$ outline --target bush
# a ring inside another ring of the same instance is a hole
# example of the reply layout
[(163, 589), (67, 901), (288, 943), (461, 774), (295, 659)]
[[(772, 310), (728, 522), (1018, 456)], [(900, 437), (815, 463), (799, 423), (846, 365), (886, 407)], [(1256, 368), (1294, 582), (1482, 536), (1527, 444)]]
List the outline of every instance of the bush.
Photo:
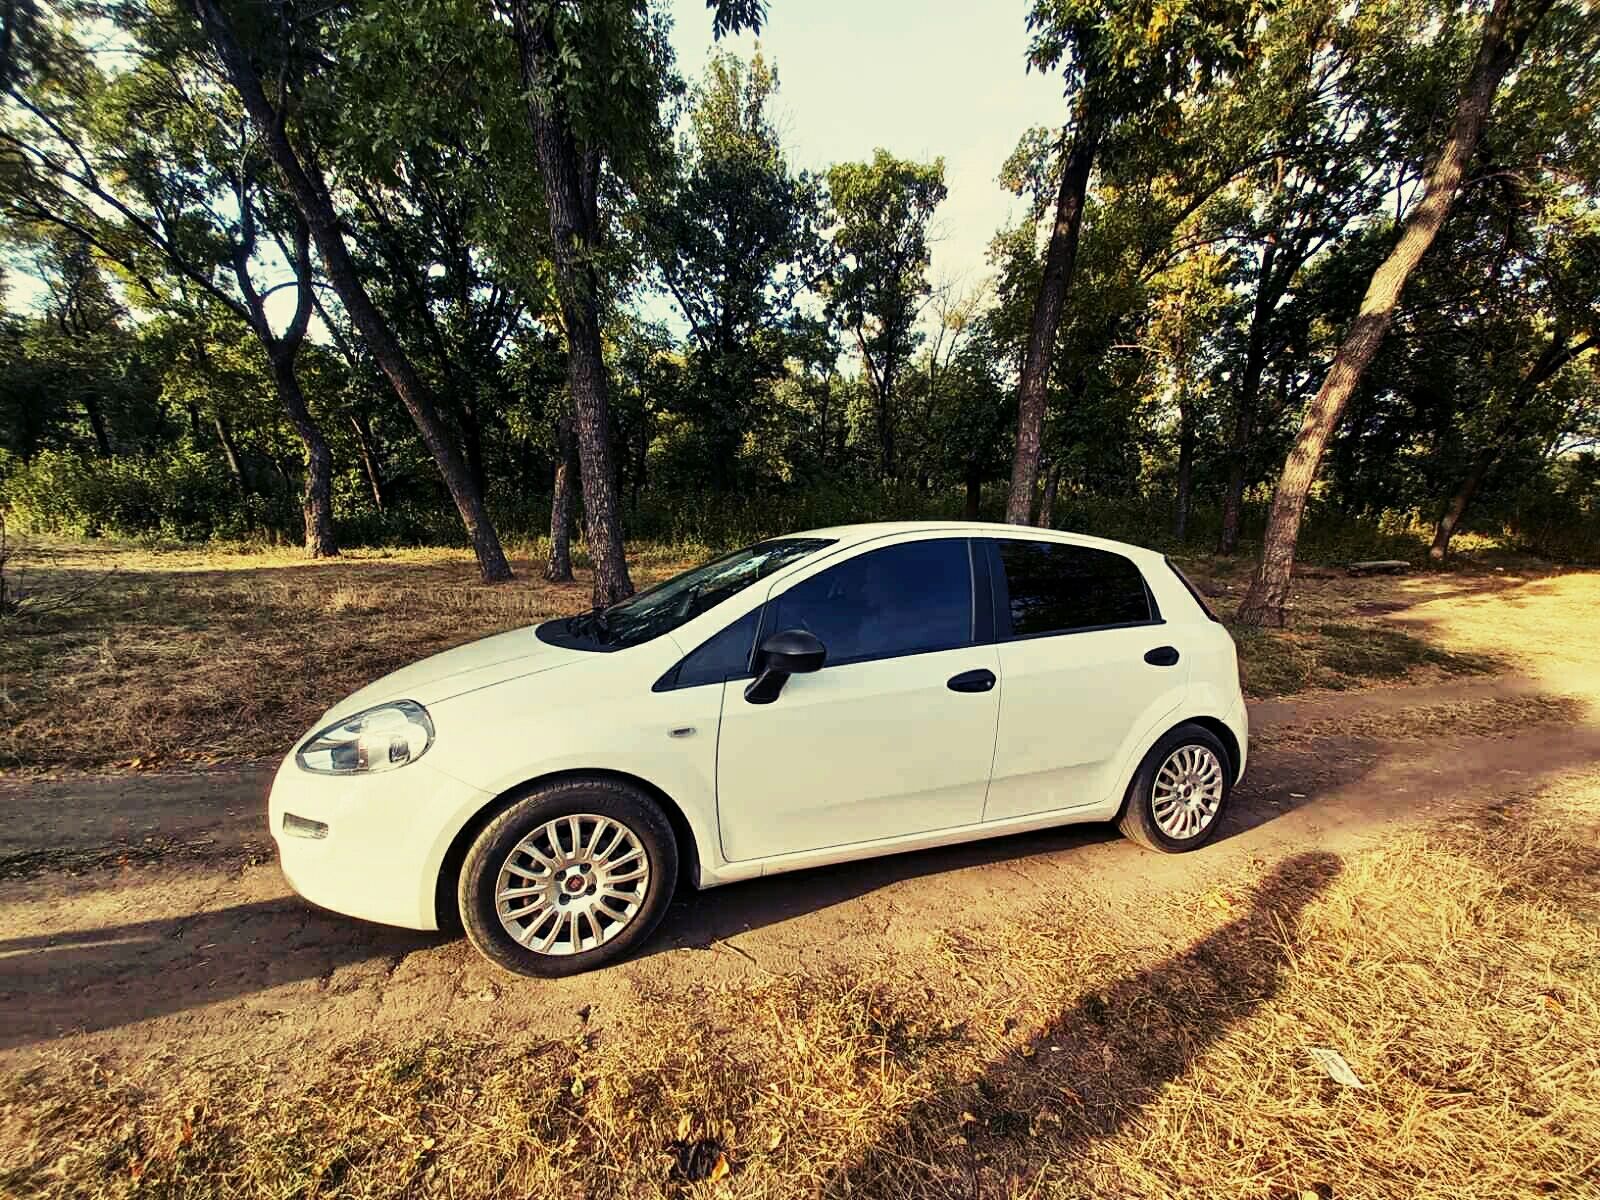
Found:
[(178, 449), (159, 458), (100, 458), (46, 450), (24, 464), (11, 459), (0, 482), (0, 502), (11, 511), (13, 519), (24, 531), (82, 536), (163, 537), (186, 542), (247, 537), (283, 527), (282, 505), (259, 496), (243, 497), (223, 467), (200, 455)]

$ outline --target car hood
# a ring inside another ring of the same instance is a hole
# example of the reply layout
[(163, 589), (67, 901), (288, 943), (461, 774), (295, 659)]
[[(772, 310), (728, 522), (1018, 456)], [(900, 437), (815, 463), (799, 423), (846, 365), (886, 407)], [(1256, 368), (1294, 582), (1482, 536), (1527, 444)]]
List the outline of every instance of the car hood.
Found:
[(531, 626), (487, 637), (425, 658), (377, 680), (344, 699), (324, 716), (324, 724), (388, 700), (409, 699), (426, 706), (481, 688), (592, 658), (594, 653), (555, 646), (540, 640)]

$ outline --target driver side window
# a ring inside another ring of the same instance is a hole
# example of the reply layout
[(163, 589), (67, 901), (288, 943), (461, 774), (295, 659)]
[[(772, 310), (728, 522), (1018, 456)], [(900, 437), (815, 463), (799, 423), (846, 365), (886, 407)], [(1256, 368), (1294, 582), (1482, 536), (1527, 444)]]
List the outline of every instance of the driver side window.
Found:
[(972, 644), (974, 637), (973, 575), (968, 540), (962, 537), (905, 543), (866, 553), (796, 584), (772, 602), (774, 612), (768, 631), (804, 629), (816, 636), (827, 649), (826, 666), (956, 648)]

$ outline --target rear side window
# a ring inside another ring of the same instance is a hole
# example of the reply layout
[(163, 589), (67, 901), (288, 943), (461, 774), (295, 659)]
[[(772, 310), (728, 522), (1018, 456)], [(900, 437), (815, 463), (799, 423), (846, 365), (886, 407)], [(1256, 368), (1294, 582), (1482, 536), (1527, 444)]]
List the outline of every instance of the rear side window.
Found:
[(1009, 614), (1011, 637), (1027, 637), (1149, 622), (1157, 618), (1143, 577), (1132, 561), (1119, 554), (1086, 547), (1041, 541), (999, 540), (996, 544), (1003, 569), (1004, 595), (1001, 635), (1005, 635), (1003, 616)]
[(939, 539), (905, 543), (865, 553), (796, 584), (772, 602), (775, 611), (768, 630), (805, 629), (818, 638), (827, 650), (826, 666), (960, 647), (973, 642), (973, 591), (970, 555), (967, 539)]

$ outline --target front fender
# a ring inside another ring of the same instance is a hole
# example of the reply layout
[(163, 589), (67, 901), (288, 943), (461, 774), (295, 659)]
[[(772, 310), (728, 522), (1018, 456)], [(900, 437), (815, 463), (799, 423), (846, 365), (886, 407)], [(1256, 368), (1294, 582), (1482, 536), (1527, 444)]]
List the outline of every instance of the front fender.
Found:
[[(441, 832), (435, 860), (440, 864), (457, 834), (485, 807), (507, 793), (537, 779), (566, 773), (607, 772), (633, 777), (671, 800), (690, 830), (701, 865), (713, 869), (720, 863), (716, 833), (715, 790), (716, 748), (722, 689), (720, 684), (658, 692), (649, 690), (650, 671), (634, 668), (614, 687), (584, 671), (552, 672), (548, 686), (536, 676), (457, 697), (430, 710), (437, 732), (428, 759), (433, 765), (479, 790), (488, 800), (450, 814)], [(677, 659), (674, 649), (661, 670)]]

